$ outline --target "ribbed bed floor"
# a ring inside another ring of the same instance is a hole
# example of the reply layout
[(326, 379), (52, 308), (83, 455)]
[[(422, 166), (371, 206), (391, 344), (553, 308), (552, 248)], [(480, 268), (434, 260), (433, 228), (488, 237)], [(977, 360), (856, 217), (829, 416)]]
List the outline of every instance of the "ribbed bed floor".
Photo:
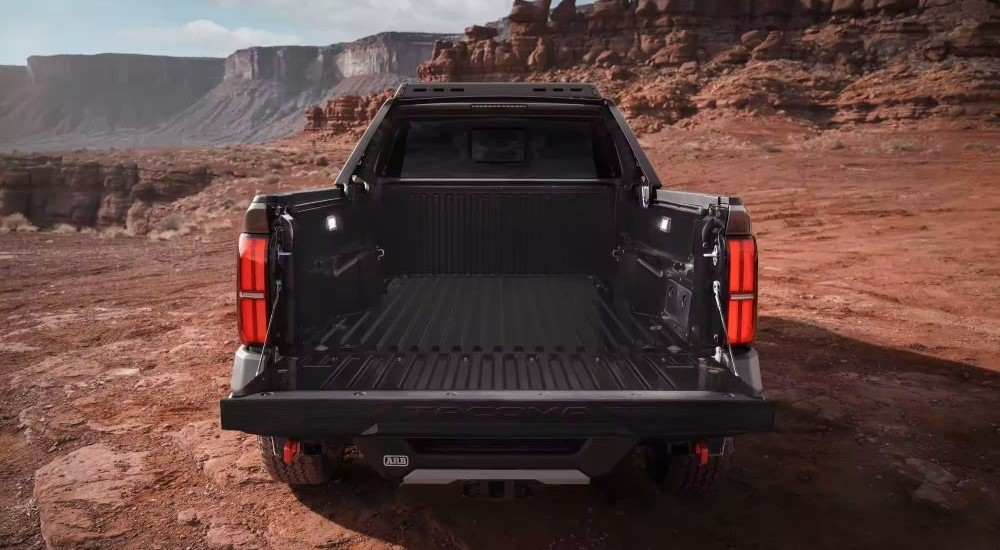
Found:
[(367, 390), (641, 390), (708, 389), (705, 384), (715, 384), (696, 367), (698, 359), (681, 351), (675, 336), (653, 318), (616, 310), (595, 279), (585, 276), (413, 276), (394, 279), (380, 303), (366, 311), (337, 318), (329, 330), (310, 345), (315, 352), (298, 364), (300, 388)]

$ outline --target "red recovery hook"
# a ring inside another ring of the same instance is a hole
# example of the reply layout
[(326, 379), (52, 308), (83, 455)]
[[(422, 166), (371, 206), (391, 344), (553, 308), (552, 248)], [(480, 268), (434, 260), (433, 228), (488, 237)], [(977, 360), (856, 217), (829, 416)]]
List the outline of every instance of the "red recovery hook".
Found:
[(699, 441), (694, 444), (693, 452), (700, 466), (707, 466), (709, 459), (709, 447), (707, 442)]
[(290, 439), (285, 441), (283, 448), (283, 461), (286, 465), (290, 465), (294, 460), (300, 451), (300, 441)]

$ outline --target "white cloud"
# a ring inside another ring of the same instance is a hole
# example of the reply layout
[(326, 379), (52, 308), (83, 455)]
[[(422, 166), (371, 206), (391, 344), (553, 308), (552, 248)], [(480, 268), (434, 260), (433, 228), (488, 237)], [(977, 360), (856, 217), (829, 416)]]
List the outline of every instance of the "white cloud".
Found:
[(249, 9), (292, 22), (313, 36), (328, 36), (332, 41), (351, 40), (367, 35), (387, 31), (432, 32), (461, 33), (465, 27), (498, 19), (508, 13), (512, 4), (510, 0), (262, 0), (211, 0), (215, 5), (228, 8)]
[(254, 46), (298, 44), (302, 42), (297, 35), (276, 33), (267, 30), (244, 27), (230, 29), (206, 19), (199, 19), (174, 27), (144, 27), (124, 30), (119, 33), (130, 39), (154, 44), (171, 46), (207, 55), (225, 56), (238, 49)]

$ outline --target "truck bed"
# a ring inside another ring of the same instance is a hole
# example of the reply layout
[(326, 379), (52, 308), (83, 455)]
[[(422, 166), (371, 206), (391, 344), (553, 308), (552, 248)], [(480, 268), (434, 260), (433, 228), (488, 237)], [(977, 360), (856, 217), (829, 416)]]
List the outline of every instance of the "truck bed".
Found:
[(742, 392), (741, 383), (711, 359), (682, 348), (682, 341), (656, 318), (617, 308), (597, 278), (586, 276), (409, 276), (392, 279), (381, 301), (369, 309), (335, 317), (326, 331), (306, 347), (308, 351), (297, 364), (297, 390), (494, 390), (615, 390), (698, 390), (720, 392)]

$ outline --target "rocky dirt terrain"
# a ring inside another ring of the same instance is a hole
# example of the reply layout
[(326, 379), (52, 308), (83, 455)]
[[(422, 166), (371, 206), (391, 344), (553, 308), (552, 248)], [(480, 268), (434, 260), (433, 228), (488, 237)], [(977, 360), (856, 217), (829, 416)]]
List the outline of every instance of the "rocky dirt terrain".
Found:
[(212, 180), (149, 206), (153, 225), (173, 215), (194, 222), (184, 231), (159, 228), (148, 234), (41, 230), (0, 234), (0, 526), (0, 547), (205, 548), (661, 548), (665, 546), (721, 548), (995, 548), (1000, 534), (1000, 252), (999, 135), (996, 131), (926, 131), (922, 128), (825, 130), (774, 117), (754, 123), (707, 121), (691, 129), (665, 129), (642, 137), (658, 170), (671, 187), (740, 195), (752, 213), (761, 248), (761, 351), (767, 395), (779, 403), (776, 432), (738, 439), (736, 469), (719, 493), (700, 501), (684, 501), (656, 494), (633, 470), (597, 487), (552, 489), (523, 501), (497, 503), (463, 499), (453, 488), (393, 488), (356, 463), (343, 478), (321, 487), (290, 489), (266, 478), (252, 437), (218, 430), (218, 400), (226, 391), (236, 337), (233, 264), (239, 212), (254, 192), (307, 187), (328, 181), (350, 144), (297, 144), (200, 150), (84, 152), (66, 155), (61, 162), (93, 161), (107, 167), (123, 161), (162, 167), (193, 162), (207, 166)]

